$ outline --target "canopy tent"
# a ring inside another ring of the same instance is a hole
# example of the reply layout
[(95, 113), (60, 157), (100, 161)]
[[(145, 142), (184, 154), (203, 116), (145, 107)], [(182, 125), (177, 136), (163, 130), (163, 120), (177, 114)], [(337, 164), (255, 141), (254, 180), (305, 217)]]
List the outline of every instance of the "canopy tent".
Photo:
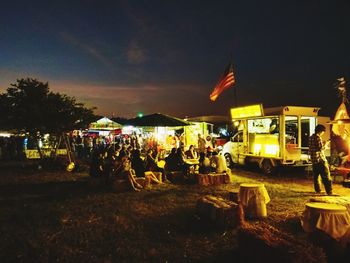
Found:
[(159, 150), (163, 149), (168, 150), (176, 146), (171, 143), (175, 138), (175, 130), (183, 128), (183, 127), (192, 125), (191, 123), (181, 119), (167, 115), (158, 113), (153, 114), (147, 115), (131, 119), (126, 122), (126, 125), (134, 126), (139, 128), (148, 140), (149, 141), (156, 140), (158, 147), (159, 145)]
[(141, 127), (181, 127), (190, 125), (192, 124), (188, 122), (178, 118), (163, 114), (158, 113), (154, 113), (154, 114), (147, 115), (140, 117), (138, 117), (128, 120), (127, 123), (129, 125)]
[(111, 130), (121, 129), (122, 127), (122, 125), (109, 119), (105, 117), (104, 117), (94, 122), (93, 122), (89, 125), (89, 129), (92, 130), (108, 130), (113, 131)]

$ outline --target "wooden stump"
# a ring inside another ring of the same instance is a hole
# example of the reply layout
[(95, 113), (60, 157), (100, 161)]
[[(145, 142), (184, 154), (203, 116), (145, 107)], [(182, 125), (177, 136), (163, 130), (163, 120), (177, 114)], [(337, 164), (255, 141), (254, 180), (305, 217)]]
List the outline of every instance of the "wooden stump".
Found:
[(89, 177), (88, 180), (88, 186), (92, 188), (97, 188), (102, 187), (106, 185), (105, 178), (99, 177)]
[(153, 172), (153, 173), (160, 182), (162, 182), (162, 172)]
[(171, 171), (173, 172), (168, 172), (167, 175), (168, 180), (172, 182), (173, 183), (180, 183), (184, 181), (184, 175), (182, 171)]
[(197, 174), (196, 177), (196, 182), (200, 185), (204, 186), (215, 185), (226, 184), (230, 183), (230, 176), (226, 173), (210, 173), (208, 174)]
[(123, 179), (117, 179), (112, 182), (112, 189), (117, 192), (122, 192), (130, 190), (130, 184), (127, 180)]
[(137, 183), (138, 183), (144, 188), (148, 187), (150, 184), (150, 180), (149, 178), (141, 177), (136, 177), (135, 179)]
[(239, 262), (281, 262), (285, 263), (306, 262), (311, 262), (326, 263), (326, 256), (324, 252), (320, 247), (312, 245), (309, 241), (300, 241), (291, 235), (265, 223), (261, 223), (252, 225), (248, 223), (244, 223), (238, 230), (238, 242), (240, 254), (240, 258)]
[(239, 203), (239, 192), (237, 191), (230, 191), (229, 194), (229, 200), (235, 202), (235, 203)]
[(208, 195), (203, 197), (198, 200), (196, 208), (198, 216), (199, 216), (203, 219), (213, 223), (218, 226), (224, 227), (229, 226), (233, 226), (235, 227), (243, 223), (243, 217), (242, 210), (238, 204), (228, 200), (218, 197)]

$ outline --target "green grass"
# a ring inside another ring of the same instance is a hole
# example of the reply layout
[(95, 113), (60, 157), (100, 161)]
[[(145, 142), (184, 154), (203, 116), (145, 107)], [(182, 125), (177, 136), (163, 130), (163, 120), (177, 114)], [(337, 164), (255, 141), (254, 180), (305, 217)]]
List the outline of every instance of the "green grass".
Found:
[[(263, 221), (301, 240), (306, 240), (306, 235), (300, 227), (299, 219), (304, 209), (305, 202), (312, 196), (312, 181), (304, 176), (289, 176), (270, 178), (248, 171), (234, 171), (233, 181), (231, 184), (212, 187), (201, 187), (197, 185), (184, 185), (164, 184), (139, 192), (130, 192), (116, 193), (106, 189), (89, 187), (87, 172), (71, 173), (60, 171), (40, 171), (4, 166), (0, 175), (0, 254), (1, 262), (197, 262), (227, 261), (234, 258), (237, 253), (237, 229), (219, 229), (199, 219), (195, 213), (196, 202), (201, 196), (209, 194), (228, 198), (228, 192), (239, 188), (239, 183), (260, 181), (264, 182), (271, 198), (268, 208), (268, 218)], [(335, 190), (347, 193), (348, 189), (342, 188), (338, 185)]]

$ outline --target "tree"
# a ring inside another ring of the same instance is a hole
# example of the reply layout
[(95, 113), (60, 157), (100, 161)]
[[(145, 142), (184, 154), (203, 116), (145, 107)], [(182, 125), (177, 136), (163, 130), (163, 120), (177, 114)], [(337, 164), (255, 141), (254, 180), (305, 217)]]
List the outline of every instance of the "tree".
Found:
[(11, 129), (23, 132), (28, 132), (34, 135), (36, 132), (47, 133), (52, 133), (57, 134), (79, 128), (84, 128), (94, 119), (93, 108), (86, 108), (83, 103), (78, 103), (75, 98), (63, 94), (51, 92), (47, 82), (43, 83), (34, 78), (27, 78), (18, 80), (8, 88), (6, 93), (0, 94), (0, 110), (3, 114), (0, 124), (0, 128)]

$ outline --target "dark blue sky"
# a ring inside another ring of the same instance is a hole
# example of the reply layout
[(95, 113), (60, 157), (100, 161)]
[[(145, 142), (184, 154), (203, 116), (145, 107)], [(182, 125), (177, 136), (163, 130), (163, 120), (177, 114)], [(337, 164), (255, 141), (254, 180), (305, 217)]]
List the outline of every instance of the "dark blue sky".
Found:
[[(98, 106), (96, 113), (108, 116), (134, 117), (140, 111), (146, 114), (157, 112), (165, 113), (179, 117), (218, 114), (229, 115), (229, 108), (234, 105), (234, 89), (236, 89), (239, 105), (261, 103), (265, 106), (289, 105), (322, 107), (321, 114), (332, 116), (340, 102), (333, 85), (337, 77), (343, 76), (350, 82), (350, 1), (344, 0), (245, 1), (225, 0), (221, 1), (191, 0), (135, 1), (122, 0), (108, 1), (27, 1), (18, 1), (3, 1), (0, 10), (0, 92), (4, 92), (10, 83), (14, 83), (17, 78), (34, 77), (49, 84), (50, 90), (74, 96), (89, 106)], [(235, 67), (236, 85), (220, 95), (214, 103), (209, 100), (209, 95), (231, 57)]]

